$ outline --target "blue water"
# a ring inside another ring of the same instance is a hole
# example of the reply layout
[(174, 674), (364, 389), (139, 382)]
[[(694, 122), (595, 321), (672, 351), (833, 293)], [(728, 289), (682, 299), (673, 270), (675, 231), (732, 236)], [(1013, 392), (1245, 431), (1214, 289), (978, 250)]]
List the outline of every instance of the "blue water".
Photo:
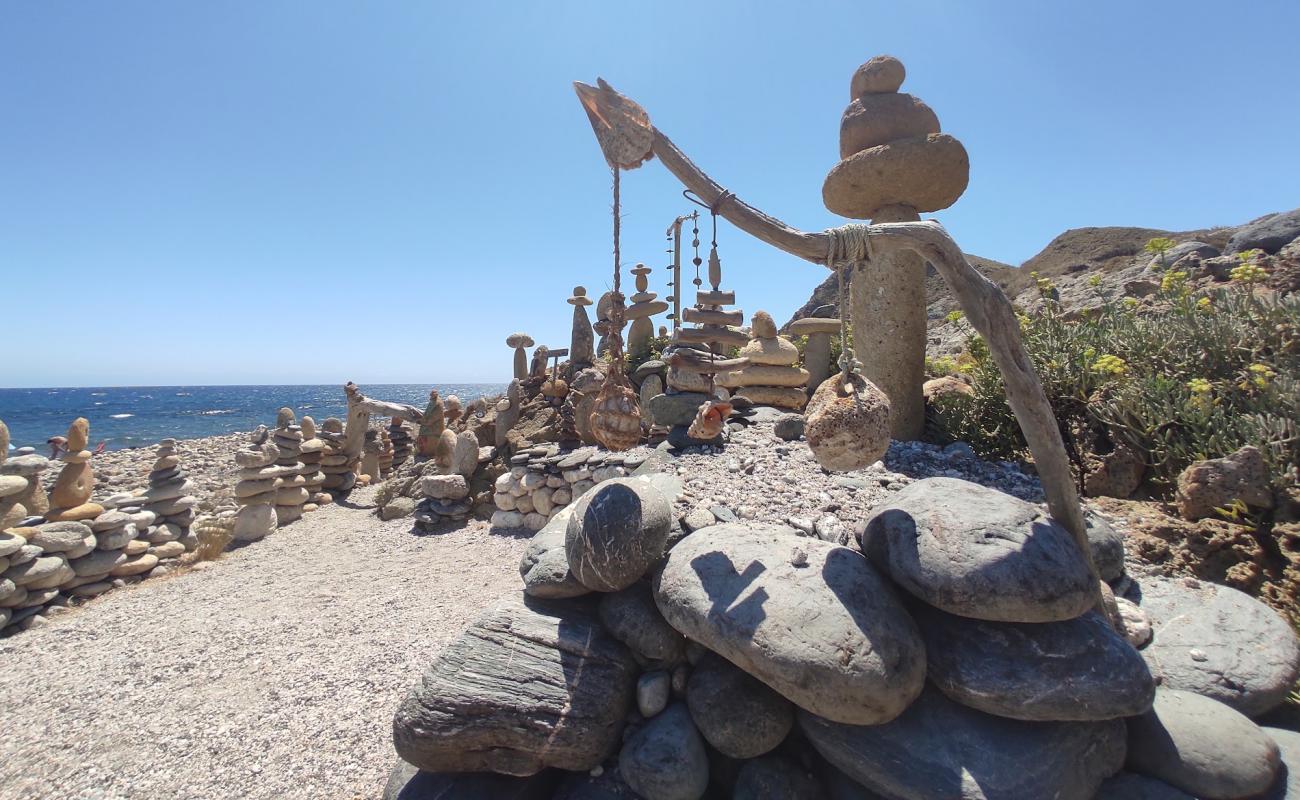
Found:
[[(299, 416), (310, 415), (319, 423), (329, 416), (343, 417), (346, 405), (342, 384), (289, 386), (204, 386), (0, 389), (0, 417), (10, 429), (12, 447), (35, 446), (42, 450), (48, 437), (65, 434), (69, 424), (79, 415), (89, 419), (91, 448), (103, 441), (109, 450), (150, 445), (164, 438), (197, 438), (253, 429), (261, 423), (273, 427), (278, 409), (288, 406)], [(464, 404), (477, 397), (503, 392), (506, 386), (494, 384), (362, 384), (362, 390), (368, 397), (425, 407), (430, 389), (437, 388), (441, 396), (457, 395)]]

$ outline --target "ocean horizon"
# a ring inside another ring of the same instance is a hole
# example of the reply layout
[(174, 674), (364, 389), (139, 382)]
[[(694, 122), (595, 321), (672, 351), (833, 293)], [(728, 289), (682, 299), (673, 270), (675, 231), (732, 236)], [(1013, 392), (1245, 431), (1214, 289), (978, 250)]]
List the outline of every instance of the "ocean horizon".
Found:
[[(190, 439), (252, 430), (262, 423), (273, 427), (278, 409), (289, 406), (299, 417), (310, 415), (319, 423), (329, 416), (343, 416), (347, 407), (342, 383), (327, 384), (75, 387), (0, 388), (0, 418), (10, 430), (11, 449), (32, 445), (42, 452), (49, 437), (65, 434), (70, 423), (79, 416), (89, 419), (91, 448), (103, 442), (108, 450), (149, 446), (165, 438)], [(505, 391), (506, 383), (435, 383), (431, 384), (360, 384), (369, 397), (424, 407), (430, 390), (436, 388), (442, 396), (456, 395), (464, 402)]]

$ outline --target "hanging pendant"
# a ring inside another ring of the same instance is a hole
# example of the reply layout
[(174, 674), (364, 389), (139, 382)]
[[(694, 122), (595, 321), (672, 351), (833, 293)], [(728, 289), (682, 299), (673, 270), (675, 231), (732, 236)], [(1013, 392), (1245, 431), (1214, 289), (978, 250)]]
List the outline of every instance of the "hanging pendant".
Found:
[(866, 467), (882, 458), (887, 451), (890, 442), (891, 410), (889, 399), (878, 387), (858, 374), (838, 372), (822, 383), (814, 393), (805, 410), (805, 437), (818, 464), (827, 470), (845, 472)]

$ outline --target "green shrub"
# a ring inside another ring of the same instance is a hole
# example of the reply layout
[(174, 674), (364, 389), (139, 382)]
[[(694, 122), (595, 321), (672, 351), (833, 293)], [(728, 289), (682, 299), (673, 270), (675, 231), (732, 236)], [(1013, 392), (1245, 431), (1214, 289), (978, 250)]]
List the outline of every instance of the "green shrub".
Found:
[[(1153, 487), (1167, 494), (1179, 473), (1194, 460), (1223, 456), (1249, 443), (1263, 450), (1275, 483), (1284, 485), (1300, 459), (1296, 417), (1300, 404), (1300, 301), (1253, 292), (1262, 268), (1244, 261), (1240, 276), (1230, 287), (1197, 294), (1189, 289), (1185, 272), (1164, 272), (1154, 307), (1142, 309), (1130, 298), (1115, 301), (1099, 292), (1104, 307), (1087, 319), (1069, 320), (1041, 285), (1045, 310), (1033, 316), (1020, 315), (1022, 338), (1073, 454), (1106, 452), (1123, 443), (1146, 458)], [(1006, 401), (1001, 377), (980, 337), (971, 336), (960, 366), (972, 381), (974, 395), (943, 397), (936, 402), (936, 421), (945, 436), (966, 441), (983, 457), (1005, 459), (1023, 457), (1028, 449)]]
[(627, 352), (624, 356), (626, 367), (626, 372), (630, 373), (647, 361), (661, 359), (662, 352), (670, 341), (670, 337), (663, 337), (655, 336), (650, 339), (648, 352), (637, 355)]

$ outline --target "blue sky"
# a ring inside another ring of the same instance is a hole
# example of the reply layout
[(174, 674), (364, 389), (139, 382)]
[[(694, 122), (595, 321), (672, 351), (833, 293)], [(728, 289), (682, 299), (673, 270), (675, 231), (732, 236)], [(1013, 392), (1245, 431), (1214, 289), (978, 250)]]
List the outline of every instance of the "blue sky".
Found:
[[(804, 230), (842, 224), (819, 201), (822, 179), (838, 158), (838, 123), (854, 67), (877, 53), (896, 54), (909, 69), (904, 89), (926, 101), (971, 154), (971, 186), (955, 206), (937, 215), (967, 252), (1019, 264), (1068, 227), (1130, 225), (1184, 229), (1237, 222), (1300, 205), (1298, 3), (1094, 2), (599, 3), (45, 2), (0, 4), (0, 293), (7, 319), (0, 386), (131, 384), (494, 381), (509, 377), (508, 333), (523, 329), (545, 344), (567, 347), (571, 286), (582, 283), (594, 297), (611, 285), (609, 175), (570, 83), (602, 76), (645, 106), (654, 122), (706, 170), (746, 200)], [(753, 241), (723, 222), (719, 234), (725, 281), (747, 314), (762, 308), (784, 321), (825, 275), (822, 270)], [(663, 167), (654, 161), (623, 179), (623, 257), (655, 266), (651, 287), (666, 294), (664, 229), (688, 205)]]

